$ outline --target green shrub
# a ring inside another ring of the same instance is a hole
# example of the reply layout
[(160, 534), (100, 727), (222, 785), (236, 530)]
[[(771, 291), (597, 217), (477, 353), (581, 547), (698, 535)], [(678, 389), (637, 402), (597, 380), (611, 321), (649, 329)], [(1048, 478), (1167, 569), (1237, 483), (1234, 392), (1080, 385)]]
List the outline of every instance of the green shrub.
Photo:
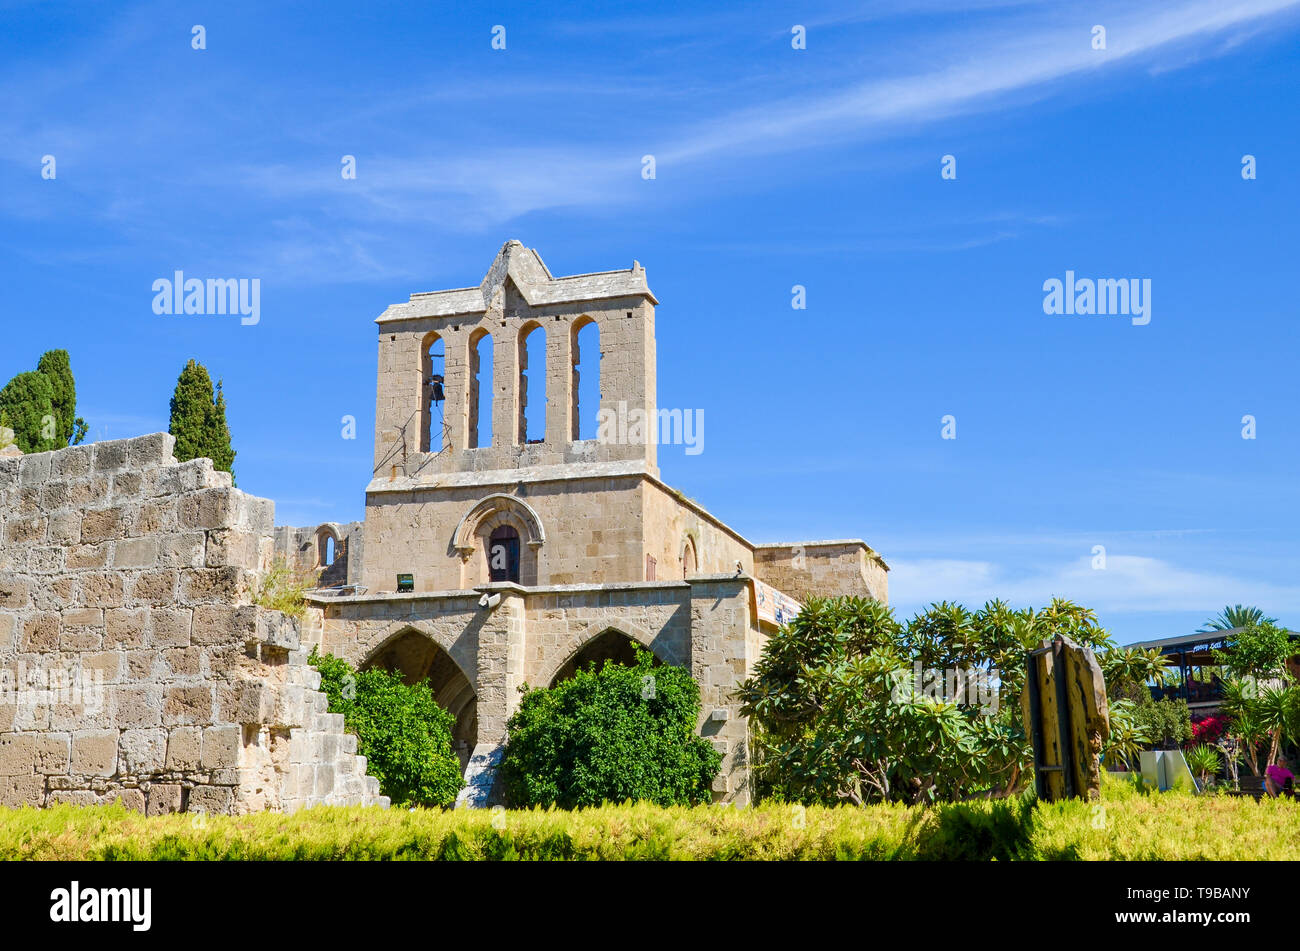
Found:
[(309, 660), (321, 672), (321, 690), (328, 696), (330, 713), (343, 713), (347, 730), (358, 736), (358, 753), (367, 757), (367, 772), (379, 780), (381, 791), (397, 805), (451, 806), (462, 785), (461, 762), (453, 751), (451, 733), (455, 718), (437, 705), (427, 681), (406, 685), (400, 673), (374, 668), (358, 673), (348, 662), (329, 654), (320, 656), (314, 648)]
[(508, 723), (508, 740), (500, 774), (508, 800), (518, 806), (557, 805), (566, 808), (639, 800), (665, 805), (710, 802), (711, 784), (722, 758), (704, 738), (695, 735), (700, 706), (699, 688), (685, 669), (667, 666), (652, 667), (652, 654), (638, 649), (634, 667), (607, 661), (602, 670), (580, 670), (574, 677), (551, 688), (526, 691), (519, 708)]
[(1158, 701), (1146, 700), (1135, 707), (1132, 712), (1136, 727), (1149, 738), (1149, 742), (1159, 747), (1174, 748), (1192, 739), (1193, 735), (1189, 708), (1186, 700), (1165, 698)]

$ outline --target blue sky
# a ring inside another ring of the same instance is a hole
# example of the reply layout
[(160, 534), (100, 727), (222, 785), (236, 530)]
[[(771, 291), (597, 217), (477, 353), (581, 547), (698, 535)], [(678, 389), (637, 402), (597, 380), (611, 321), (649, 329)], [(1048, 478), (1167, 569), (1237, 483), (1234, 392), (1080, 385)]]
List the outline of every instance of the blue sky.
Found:
[[(1226, 603), (1251, 603), (1300, 624), (1296, 499), (1300, 425), (1294, 382), (1300, 143), (1300, 1), (1171, 0), (1113, 3), (892, 0), (849, 4), (529, 4), (0, 4), (0, 274), (5, 286), (0, 378), (31, 368), (45, 348), (69, 348), (92, 438), (117, 438), (166, 428), (168, 399), (183, 362), (195, 356), (225, 382), (240, 487), (275, 500), (281, 523), (361, 519), (371, 465), (377, 314), (411, 292), (476, 284), (508, 237), (537, 248), (557, 275), (643, 264), (658, 298), (659, 405), (705, 411), (704, 452), (660, 447), (662, 475), (757, 542), (862, 536), (891, 563), (891, 600), (904, 615), (936, 599), (1041, 604), (1056, 594), (1090, 605), (1121, 642), (1190, 631)], [(192, 276), (261, 279), (261, 319), (155, 316), (151, 283), (179, 268)], [(1078, 276), (1151, 280), (1151, 321), (1043, 314), (1044, 280)], [(341, 156), (356, 155), (357, 179), (340, 177)], [(957, 179), (940, 178), (942, 155), (956, 156)], [(791, 309), (793, 285), (807, 287), (807, 310)], [(357, 417), (357, 439), (341, 439), (341, 417)], [(1256, 156), (1258, 179), (1242, 180), (1244, 154)], [(955, 416), (957, 439), (940, 439), (943, 416)], [(206, 27), (206, 50), (190, 48), (195, 23)], [(56, 179), (41, 178), (42, 156), (56, 156)], [(1256, 417), (1257, 439), (1240, 438), (1245, 414)], [(1092, 49), (1092, 26), (1106, 27), (1106, 50)], [(794, 25), (806, 27), (806, 50), (791, 49)], [(656, 179), (641, 178), (644, 154), (656, 156)], [(506, 50), (490, 48), (496, 24), (506, 27)], [(1091, 568), (1095, 545), (1106, 547), (1106, 569)]]

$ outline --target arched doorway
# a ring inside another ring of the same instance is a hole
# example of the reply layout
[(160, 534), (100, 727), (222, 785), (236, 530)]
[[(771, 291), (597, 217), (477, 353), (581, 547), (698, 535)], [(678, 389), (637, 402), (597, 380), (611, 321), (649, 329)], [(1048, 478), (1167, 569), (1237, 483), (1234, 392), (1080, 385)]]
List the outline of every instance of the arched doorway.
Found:
[(456, 718), (452, 731), (453, 747), (461, 760), (462, 771), (467, 764), (477, 739), (478, 729), (476, 696), (471, 682), (451, 656), (429, 637), (415, 630), (409, 630), (383, 644), (361, 666), (362, 671), (375, 667), (401, 673), (405, 682), (411, 685), (427, 678), (436, 702)]
[[(578, 670), (585, 669), (594, 664), (596, 670), (601, 670), (608, 659), (617, 664), (632, 666), (635, 662), (635, 650), (642, 645), (620, 631), (610, 628), (585, 643), (557, 672), (550, 683), (552, 687), (565, 680), (572, 678)], [(656, 656), (653, 661), (654, 666), (658, 666), (662, 663)]]

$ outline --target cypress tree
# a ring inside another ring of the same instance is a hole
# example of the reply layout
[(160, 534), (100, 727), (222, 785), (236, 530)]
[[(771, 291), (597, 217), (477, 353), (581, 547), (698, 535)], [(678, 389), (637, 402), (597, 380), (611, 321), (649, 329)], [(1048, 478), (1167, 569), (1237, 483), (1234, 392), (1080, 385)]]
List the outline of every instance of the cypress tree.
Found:
[(14, 430), (14, 441), (24, 453), (43, 452), (59, 448), (56, 418), (54, 408), (54, 391), (48, 376), (38, 371), (29, 371), (16, 375), (0, 392), (0, 410), (6, 425)]
[(75, 379), (71, 370), (69, 354), (65, 349), (47, 351), (40, 359), (37, 369), (49, 379), (52, 389), (52, 403), (56, 424), (56, 438), (59, 446), (79, 444), (85, 437), (87, 426), (84, 420), (76, 416), (76, 392)]
[(216, 469), (233, 473), (234, 452), (225, 415), (225, 401), (219, 385), (215, 395), (210, 375), (204, 366), (191, 359), (182, 371), (171, 399), (169, 432), (176, 438), (175, 457), (179, 462), (205, 457), (213, 460)]

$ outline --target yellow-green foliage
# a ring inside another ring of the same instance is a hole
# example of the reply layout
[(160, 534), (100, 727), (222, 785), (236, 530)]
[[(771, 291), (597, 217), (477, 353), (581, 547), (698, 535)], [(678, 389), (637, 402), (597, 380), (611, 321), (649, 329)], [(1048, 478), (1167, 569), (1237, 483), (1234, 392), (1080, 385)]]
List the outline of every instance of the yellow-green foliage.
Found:
[(277, 556), (262, 579), (253, 601), (258, 605), (271, 610), (276, 610), (292, 617), (300, 619), (304, 616), (306, 604), (304, 594), (317, 586), (320, 572), (300, 571), (290, 566), (283, 557)]
[(141, 816), (119, 806), (0, 810), (0, 859), (232, 859), (236, 860), (475, 859), (1002, 859), (1300, 859), (1300, 805), (1293, 801), (1141, 792), (1127, 785), (1107, 784), (1103, 802), (1036, 805), (1025, 799), (913, 807), (891, 804), (828, 808), (766, 804), (755, 808), (608, 806), (574, 811), (542, 810), (495, 812), (322, 807), (286, 816), (270, 813), (243, 817)]

